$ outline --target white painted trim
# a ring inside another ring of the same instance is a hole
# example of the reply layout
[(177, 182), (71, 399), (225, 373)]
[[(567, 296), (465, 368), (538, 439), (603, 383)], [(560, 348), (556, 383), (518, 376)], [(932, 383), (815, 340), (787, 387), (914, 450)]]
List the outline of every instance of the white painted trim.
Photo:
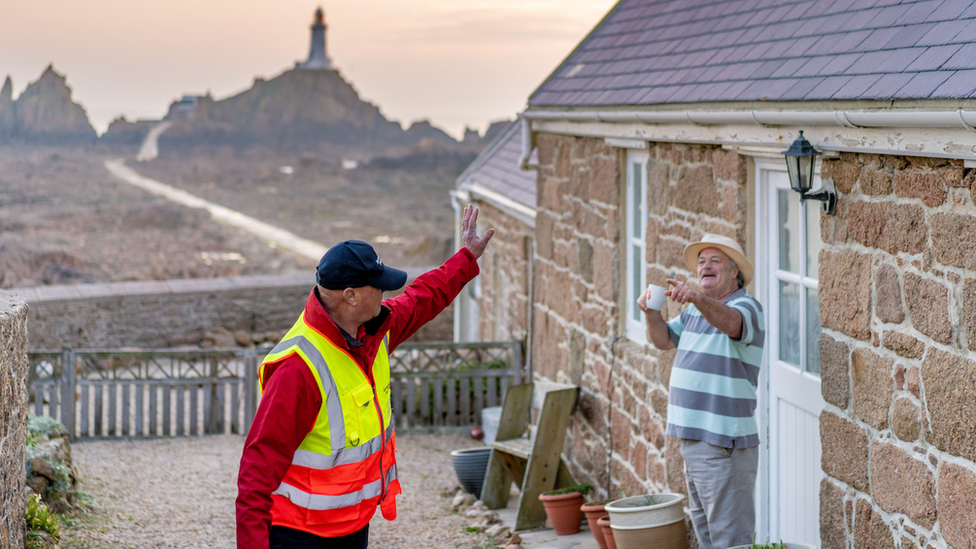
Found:
[[(725, 144), (721, 146), (725, 150), (734, 151), (740, 155), (766, 159), (783, 161), (784, 157), (782, 153), (785, 149), (773, 147), (749, 146), (742, 146)], [(836, 151), (825, 151), (822, 156), (827, 157), (840, 156)]]
[(976, 135), (967, 128), (895, 127), (857, 127), (804, 125), (800, 123), (790, 126), (764, 126), (753, 124), (700, 125), (691, 123), (658, 124), (601, 122), (597, 121), (535, 120), (531, 124), (532, 131), (585, 137), (630, 139), (646, 141), (724, 145), (746, 147), (763, 147), (786, 150), (802, 129), (806, 138), (819, 150), (824, 151), (888, 154), (976, 160)]
[(629, 149), (648, 149), (648, 144), (646, 141), (640, 140), (616, 138), (605, 138), (605, 142), (608, 146)]
[(477, 182), (472, 185), (468, 189), (472, 197), (482, 199), (515, 218), (524, 224), (531, 228), (535, 229), (536, 210), (513, 200), (510, 198)]
[(521, 113), (524, 119), (535, 121), (541, 120), (558, 121), (657, 124), (686, 124), (703, 126), (724, 125), (789, 126), (823, 126), (873, 128), (961, 128), (969, 130), (976, 130), (976, 111), (919, 111), (915, 110), (893, 111), (697, 111), (656, 111), (634, 110), (600, 111), (576, 111), (532, 110)]
[[(631, 247), (639, 244), (640, 279), (638, 287), (642, 289), (647, 285), (646, 237), (648, 216), (647, 192), (648, 188), (648, 167), (649, 155), (647, 150), (637, 149), (628, 149), (627, 154), (625, 175), (626, 179), (624, 205), (625, 209), (624, 246), (625, 289), (623, 293), (625, 301), (624, 313), (625, 317), (625, 331), (629, 339), (644, 345), (647, 341), (645, 321), (642, 314), (638, 312), (636, 303), (638, 296), (632, 293), (635, 281), (633, 280), (634, 266), (631, 262)], [(632, 166), (635, 162), (641, 166), (640, 208), (638, 213), (641, 223), (640, 238), (632, 239), (631, 231), (634, 223), (632, 197), (634, 193)], [(639, 316), (640, 320), (632, 320), (635, 313)]]

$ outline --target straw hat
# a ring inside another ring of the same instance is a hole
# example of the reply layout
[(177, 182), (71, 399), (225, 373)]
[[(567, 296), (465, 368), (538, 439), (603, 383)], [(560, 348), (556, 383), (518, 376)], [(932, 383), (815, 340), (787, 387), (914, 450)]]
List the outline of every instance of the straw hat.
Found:
[(713, 234), (705, 234), (701, 241), (690, 244), (684, 249), (684, 258), (689, 269), (693, 272), (697, 272), (698, 258), (701, 251), (708, 248), (716, 248), (724, 252), (735, 262), (744, 278), (746, 286), (753, 279), (754, 270), (753, 266), (742, 250), (738, 243), (733, 239), (719, 235)]

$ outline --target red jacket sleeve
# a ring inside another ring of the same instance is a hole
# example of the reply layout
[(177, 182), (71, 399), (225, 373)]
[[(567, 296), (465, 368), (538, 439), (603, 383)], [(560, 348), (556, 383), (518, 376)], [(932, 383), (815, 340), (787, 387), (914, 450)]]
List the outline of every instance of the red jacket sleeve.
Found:
[(321, 405), (321, 396), (313, 376), (300, 357), (292, 355), (276, 363), (265, 366), (264, 391), (246, 439), (239, 470), (238, 485), (239, 493), (236, 501), (237, 545), (238, 549), (268, 549), (272, 502), (271, 493), (278, 488), (293, 459), (295, 451), (313, 427)]
[(463, 247), (438, 268), (417, 277), (413, 283), (406, 287), (403, 293), (383, 303), (391, 310), (390, 339), (390, 350), (394, 349), (442, 311), (453, 301), (467, 283), (480, 273), (477, 261), (468, 249)]

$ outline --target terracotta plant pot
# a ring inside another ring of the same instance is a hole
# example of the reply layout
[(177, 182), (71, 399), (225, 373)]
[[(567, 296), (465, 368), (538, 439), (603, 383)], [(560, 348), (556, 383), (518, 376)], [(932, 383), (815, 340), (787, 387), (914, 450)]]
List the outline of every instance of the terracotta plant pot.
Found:
[(581, 508), (583, 501), (583, 495), (579, 492), (570, 492), (572, 493), (554, 495), (540, 494), (539, 498), (543, 503), (548, 518), (557, 536), (579, 533), (583, 515)]
[(608, 549), (618, 549), (615, 542), (613, 530), (612, 530), (609, 517), (604, 517), (599, 519), (598, 520), (598, 525), (602, 532)]
[(601, 528), (598, 524), (598, 519), (610, 516), (604, 507), (605, 503), (586, 503), (581, 506), (581, 510), (586, 517), (590, 530), (596, 541), (600, 549), (609, 549), (606, 542)]
[(619, 549), (685, 549), (687, 544), (686, 530), (684, 519), (668, 525), (644, 527), (621, 527), (613, 526), (612, 529), (615, 541)]
[(685, 523), (685, 517), (682, 504), (685, 497), (681, 494), (663, 493), (625, 498), (609, 503), (605, 507), (611, 518), (615, 542), (619, 549), (686, 549)]

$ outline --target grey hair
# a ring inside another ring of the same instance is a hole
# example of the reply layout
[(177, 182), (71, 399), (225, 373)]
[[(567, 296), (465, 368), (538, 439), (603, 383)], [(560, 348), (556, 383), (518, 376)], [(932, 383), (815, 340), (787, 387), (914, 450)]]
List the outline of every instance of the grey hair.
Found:
[[(736, 276), (736, 279), (739, 289), (743, 288), (745, 285), (744, 275), (740, 269)], [(731, 268), (736, 268), (737, 266), (736, 262), (732, 258), (727, 256), (728, 257)]]

